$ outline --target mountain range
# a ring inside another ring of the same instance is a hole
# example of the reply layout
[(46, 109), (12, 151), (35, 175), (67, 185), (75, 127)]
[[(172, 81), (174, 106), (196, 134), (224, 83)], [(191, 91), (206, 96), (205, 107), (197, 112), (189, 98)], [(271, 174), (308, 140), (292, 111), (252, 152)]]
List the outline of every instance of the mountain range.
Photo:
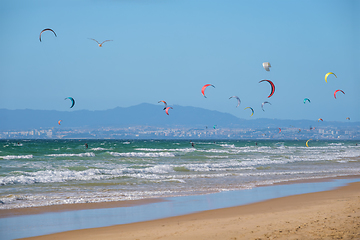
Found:
[(169, 109), (169, 116), (162, 110), (162, 106), (144, 103), (129, 107), (117, 107), (113, 109), (92, 111), (86, 110), (63, 111), (47, 110), (29, 110), (31, 109), (16, 110), (0, 109), (0, 130), (23, 130), (45, 128), (50, 128), (58, 125), (58, 121), (61, 120), (61, 126), (68, 128), (76, 128), (123, 127), (140, 126), (167, 127), (202, 128), (205, 126), (211, 127), (215, 125), (225, 128), (254, 128), (277, 127), (284, 127), (293, 126), (301, 128), (308, 128), (312, 126), (320, 127), (351, 128), (360, 126), (360, 122), (326, 122), (318, 122), (315, 120), (291, 120), (269, 119), (264, 118), (248, 120), (239, 118), (231, 114), (195, 107), (174, 105), (173, 109)]

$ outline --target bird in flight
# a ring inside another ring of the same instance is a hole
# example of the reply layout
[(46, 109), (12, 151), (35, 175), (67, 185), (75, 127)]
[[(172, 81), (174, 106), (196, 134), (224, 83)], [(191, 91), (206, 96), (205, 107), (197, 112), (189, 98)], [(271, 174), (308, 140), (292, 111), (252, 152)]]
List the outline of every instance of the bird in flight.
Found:
[(102, 47), (102, 44), (109, 41), (114, 41), (112, 40), (106, 40), (101, 43), (100, 44), (97, 40), (90, 38), (89, 39), (94, 41), (97, 42), (98, 46), (101, 47)]

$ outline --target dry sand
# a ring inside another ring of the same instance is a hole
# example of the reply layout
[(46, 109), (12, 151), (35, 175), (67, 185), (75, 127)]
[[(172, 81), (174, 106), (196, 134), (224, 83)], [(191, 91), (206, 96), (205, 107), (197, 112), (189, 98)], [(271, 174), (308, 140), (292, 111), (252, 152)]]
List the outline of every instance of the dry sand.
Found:
[(188, 240), (197, 239), (280, 239), (360, 239), (360, 181), (334, 190), (279, 198), (242, 206), (213, 210), (175, 217), (144, 222), (106, 227), (71, 231), (30, 238), (31, 239), (123, 239), (139, 240), (160, 239), (184, 239)]

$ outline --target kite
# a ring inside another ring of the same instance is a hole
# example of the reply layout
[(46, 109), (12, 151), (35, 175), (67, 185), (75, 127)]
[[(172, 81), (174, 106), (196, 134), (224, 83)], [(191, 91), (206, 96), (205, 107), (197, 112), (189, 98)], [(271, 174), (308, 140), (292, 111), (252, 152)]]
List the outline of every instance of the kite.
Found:
[(310, 99), (306, 98), (305, 98), (303, 102), (305, 103), (303, 104), (305, 104), (307, 100), (310, 104)]
[(348, 117), (345, 119), (350, 120), (350, 118)]
[(336, 100), (336, 95), (338, 91), (339, 93), (339, 91), (343, 93), (344, 95), (345, 93), (341, 90), (336, 90), (334, 93), (334, 97)]
[(162, 110), (166, 110), (167, 106), (167, 103), (164, 101), (162, 100), (157, 103), (163, 102), (165, 105), (164, 104), (164, 109)]
[(281, 128), (277, 128), (279, 129), (279, 133), (281, 133)]
[(331, 74), (333, 74), (337, 79), (337, 76), (332, 72), (328, 72), (325, 76), (325, 82), (327, 82), (327, 77)]
[(269, 98), (274, 94), (275, 90), (275, 86), (273, 82), (269, 80), (262, 80), (258, 82), (260, 83), (264, 81), (267, 81), (271, 86), (271, 92), (269, 96), (267, 97)]
[(306, 147), (309, 147), (308, 144), (309, 141), (313, 139), (310, 139), (306, 141)]
[(270, 104), (271, 106), (271, 103), (266, 101), (262, 103), (261, 107), (263, 111), (265, 111), (263, 107), (266, 103)]
[(174, 109), (171, 107), (167, 107), (165, 111), (167, 115), (169, 115), (168, 111), (170, 110), (168, 109)]
[(319, 123), (319, 121), (323, 121), (322, 117), (321, 119), (320, 117), (318, 120)]
[(52, 31), (54, 33), (55, 37), (57, 37), (56, 33), (51, 29), (49, 28), (45, 28), (47, 29), (42, 30), (39, 36), (40, 43), (41, 41), (41, 36), (43, 32), (48, 31)]
[(70, 99), (72, 102), (72, 104), (70, 108), (71, 108), (75, 105), (75, 101), (74, 98), (70, 97), (68, 97), (63, 100)]
[(94, 41), (97, 42), (98, 46), (101, 47), (102, 47), (102, 44), (109, 41), (114, 41), (112, 40), (106, 40), (101, 43), (100, 44), (97, 40), (90, 38), (89, 39)]
[(211, 86), (215, 88), (215, 86), (211, 84), (207, 84), (203, 86), (201, 91), (203, 96), (206, 98), (205, 93), (205, 89), (210, 86)]
[(238, 96), (233, 96), (228, 99), (235, 98), (236, 98), (238, 102), (237, 106), (235, 107), (237, 107), (241, 104), (241, 100), (240, 99)]
[(247, 108), (244, 108), (244, 110), (249, 108), (250, 110), (251, 108), (252, 114), (250, 116), (250, 117), (253, 116), (254, 112), (253, 108), (249, 107), (245, 107)]
[(60, 125), (62, 124), (60, 124), (62, 120), (59, 120), (58, 123)]
[(267, 71), (271, 71), (270, 70), (269, 68), (271, 67), (271, 64), (268, 62), (264, 62), (263, 64), (263, 68)]

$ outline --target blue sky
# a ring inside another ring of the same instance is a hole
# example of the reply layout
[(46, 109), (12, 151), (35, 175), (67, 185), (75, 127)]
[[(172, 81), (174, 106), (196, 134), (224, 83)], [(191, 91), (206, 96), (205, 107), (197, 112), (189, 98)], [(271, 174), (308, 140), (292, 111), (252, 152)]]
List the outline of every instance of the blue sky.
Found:
[[(144, 103), (158, 104), (163, 99), (176, 110), (176, 105), (200, 107), (230, 113), (238, 117), (248, 119), (263, 118), (324, 120), (329, 121), (347, 121), (345, 117), (350, 117), (351, 121), (360, 121), (359, 34), (360, 16), (360, 1), (335, 0), (295, 1), (229, 0), (225, 1), (201, 0), (161, 0), (51, 1), (5, 0), (0, 2), (0, 28), (1, 32), (0, 59), (0, 108), (13, 109), (34, 109), (67, 111), (86, 110), (103, 110), (118, 107), (126, 107)], [(276, 86), (275, 94), (269, 98), (270, 84), (258, 82), (263, 79), (270, 79)], [(205, 99), (201, 94), (201, 87), (208, 82), (216, 87), (207, 89)], [(39, 33), (46, 28), (52, 28), (57, 34), (57, 38), (50, 32), (45, 32), (39, 42)], [(88, 37), (100, 41), (112, 39), (100, 48)], [(70, 96), (76, 100), (75, 108), (69, 109), (70, 102), (63, 99)], [(272, 66), (270, 72), (264, 70), (261, 63), (269, 61)], [(243, 103), (236, 109), (236, 99), (228, 99), (234, 95), (238, 95)], [(324, 76), (330, 71), (336, 73), (337, 79), (332, 74), (325, 83)], [(345, 94), (339, 93), (336, 100), (332, 94), (338, 89), (344, 90)], [(260, 110), (263, 101), (269, 101), (272, 105), (265, 105), (265, 111)], [(252, 117), (245, 107), (251, 107), (256, 111)], [(312, 102), (304, 105), (303, 98), (309, 98)]]

